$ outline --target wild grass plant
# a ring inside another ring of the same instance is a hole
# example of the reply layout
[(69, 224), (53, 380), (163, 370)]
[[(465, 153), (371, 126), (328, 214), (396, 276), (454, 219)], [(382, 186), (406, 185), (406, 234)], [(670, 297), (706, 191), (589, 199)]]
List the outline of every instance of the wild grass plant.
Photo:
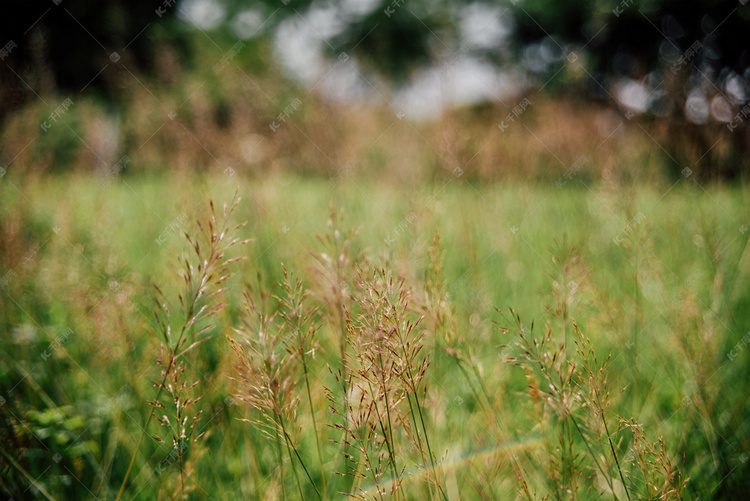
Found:
[(201, 399), (201, 391), (195, 391), (201, 380), (188, 379), (193, 371), (185, 372), (192, 365), (187, 356), (200, 345), (210, 340), (212, 336), (206, 335), (215, 327), (205, 322), (218, 313), (226, 304), (215, 300), (223, 291), (221, 285), (232, 275), (228, 272), (230, 263), (240, 261), (243, 257), (229, 258), (226, 254), (231, 247), (250, 242), (228, 238), (244, 225), (230, 226), (229, 220), (240, 200), (236, 195), (230, 206), (224, 205), (221, 222), (217, 221), (214, 203), (210, 200), (210, 213), (206, 223), (196, 222), (201, 237), (195, 239), (185, 231), (184, 236), (194, 257), (181, 256), (178, 260), (181, 266), (180, 275), (183, 281), (183, 291), (176, 294), (179, 301), (179, 317), (172, 318), (169, 300), (155, 283), (154, 316), (156, 323), (155, 334), (160, 340), (160, 351), (156, 362), (160, 369), (159, 379), (153, 380), (153, 385), (157, 390), (155, 398), (147, 403), (154, 409), (149, 414), (117, 497), (122, 496), (142, 442), (149, 430), (149, 426), (154, 417), (166, 430), (152, 436), (159, 444), (169, 444), (171, 449), (157, 471), (161, 472), (176, 463), (180, 484), (167, 488), (166, 492), (172, 497), (185, 498), (195, 486), (187, 485), (185, 478), (193, 474), (192, 470), (197, 453), (192, 450), (206, 432), (195, 433), (195, 426), (199, 424), (202, 411), (196, 408)]
[[(645, 190), (620, 206), (628, 195), (606, 186), (592, 194), (555, 189), (532, 200), (542, 213), (515, 224), (518, 232), (498, 230), (497, 214), (482, 210), (490, 199), (513, 219), (521, 197), (514, 188), (483, 189), (483, 200), (471, 186), (449, 185), (434, 204), (423, 203), (433, 192), (393, 199), (390, 187), (373, 187), (367, 194), (386, 211), (381, 214), (364, 197), (339, 198), (346, 211), (329, 209), (327, 201), (310, 206), (304, 198), (314, 180), (273, 182), (218, 211), (202, 197), (216, 184), (207, 178), (197, 197), (172, 205), (159, 198), (162, 179), (131, 184), (150, 204), (144, 205), (127, 186), (112, 183), (106, 191), (69, 178), (71, 193), (89, 193), (108, 224), (80, 220), (75, 206), (58, 205), (59, 223), (52, 218), (57, 201), (44, 199), (47, 190), (32, 184), (22, 187), (33, 206), (4, 184), (0, 230), (7, 243), (0, 253), (3, 270), (13, 270), (0, 295), (7, 336), (1, 356), (2, 490), (17, 498), (168, 499), (506, 499), (716, 499), (736, 497), (743, 490), (748, 446), (746, 401), (742, 397), (747, 343), (739, 333), (746, 331), (746, 237), (736, 226), (745, 195), (721, 188), (710, 193), (727, 211), (716, 211), (713, 201), (685, 188), (661, 199)], [(188, 237), (166, 231), (151, 209), (180, 222)], [(288, 205), (268, 208), (254, 193), (282, 194)], [(226, 180), (209, 198), (230, 197), (236, 187)], [(417, 214), (407, 232), (391, 230), (409, 212)], [(623, 234), (623, 226), (641, 211), (647, 218)], [(464, 223), (496, 231), (478, 239)], [(141, 241), (150, 254), (116, 245)], [(674, 214), (691, 209), (696, 223), (684, 222)], [(618, 216), (596, 209), (606, 202)], [(176, 270), (167, 256), (180, 253)], [(462, 218), (444, 210), (461, 206)]]

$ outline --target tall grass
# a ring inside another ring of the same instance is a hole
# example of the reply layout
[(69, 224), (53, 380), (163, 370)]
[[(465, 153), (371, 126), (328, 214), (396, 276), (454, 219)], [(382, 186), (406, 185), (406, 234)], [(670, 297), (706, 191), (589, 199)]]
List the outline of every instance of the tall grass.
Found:
[[(162, 236), (164, 227), (125, 185), (94, 193), (108, 221), (90, 233), (91, 221), (76, 221), (75, 206), (58, 205), (66, 218), (57, 229), (66, 240), (51, 237), (54, 200), (45, 200), (47, 190), (24, 186), (38, 213), (20, 197), (1, 205), (0, 230), (8, 243), (0, 251), (3, 270), (14, 270), (0, 297), (5, 338), (0, 377), (2, 462), (0, 490), (17, 498), (78, 499), (90, 490), (97, 498), (144, 499), (335, 499), (345, 495), (361, 499), (720, 499), (741, 494), (747, 466), (747, 411), (742, 396), (746, 340), (746, 237), (729, 217), (745, 206), (742, 192), (712, 191), (728, 211), (716, 211), (712, 201), (685, 189), (662, 199), (659, 211), (645, 212), (660, 199), (644, 191), (623, 212), (649, 216), (628, 239), (611, 240), (622, 231), (621, 220), (591, 208), (622, 193), (602, 188), (593, 195), (554, 189), (533, 201), (553, 200), (506, 239), (495, 233), (471, 243), (479, 257), (467, 265), (465, 220), (485, 230), (498, 227), (473, 187), (446, 187), (441, 204), (462, 207), (470, 217), (460, 220), (422, 202), (429, 192), (395, 200), (388, 185), (368, 193), (390, 211), (383, 215), (360, 198), (344, 199), (347, 217), (321, 200), (311, 208), (302, 197), (316, 181), (298, 180), (284, 183), (288, 206), (265, 213), (259, 202), (232, 202), (223, 210), (191, 208), (189, 196), (179, 205), (201, 224), (183, 224), (188, 237)], [(482, 193), (511, 213), (525, 197), (517, 187)], [(168, 213), (170, 204), (159, 198), (162, 182), (133, 184), (158, 212)], [(410, 233), (382, 239), (412, 206), (423, 207)], [(133, 240), (158, 251), (129, 258), (114, 254), (115, 243)], [(277, 228), (281, 209), (295, 213), (290, 232)], [(673, 214), (691, 207), (700, 226), (684, 223)], [(70, 188), (74, 196), (92, 188), (78, 179)], [(210, 196), (229, 195), (236, 188), (229, 183)], [(131, 211), (115, 211), (124, 200), (136, 201)], [(165, 256), (179, 250), (176, 270)], [(281, 186), (268, 179), (265, 194)], [(39, 249), (26, 258), (20, 246)], [(129, 273), (141, 258), (143, 269)], [(2, 184), (3, 196), (15, 191)]]
[(245, 224), (229, 227), (229, 220), (240, 200), (236, 194), (231, 206), (224, 205), (222, 222), (217, 222), (213, 201), (210, 201), (210, 214), (206, 223), (196, 222), (202, 238), (193, 238), (185, 231), (184, 236), (195, 257), (191, 259), (185, 256), (179, 258), (184, 289), (178, 295), (180, 316), (176, 319), (172, 317), (168, 298), (155, 283), (154, 316), (156, 323), (156, 334), (160, 339), (160, 352), (156, 364), (161, 367), (160, 378), (154, 381), (153, 386), (158, 389), (154, 400), (148, 402), (154, 409), (148, 416), (141, 435), (117, 496), (118, 501), (122, 496), (142, 442), (154, 417), (166, 428), (165, 438), (155, 434), (153, 439), (162, 444), (169, 442), (172, 448), (165, 462), (167, 467), (176, 460), (179, 468), (179, 498), (185, 498), (189, 492), (185, 485), (185, 477), (190, 474), (191, 464), (186, 462), (189, 448), (202, 437), (203, 433), (193, 436), (193, 431), (201, 416), (202, 410), (192, 410), (202, 397), (194, 391), (199, 381), (187, 382), (185, 372), (190, 364), (186, 355), (213, 337), (207, 334), (215, 327), (204, 322), (220, 311), (226, 303), (211, 301), (223, 292), (221, 284), (232, 276), (228, 271), (229, 265), (244, 258), (230, 258), (225, 255), (231, 247), (251, 241), (236, 239), (229, 240), (229, 236)]

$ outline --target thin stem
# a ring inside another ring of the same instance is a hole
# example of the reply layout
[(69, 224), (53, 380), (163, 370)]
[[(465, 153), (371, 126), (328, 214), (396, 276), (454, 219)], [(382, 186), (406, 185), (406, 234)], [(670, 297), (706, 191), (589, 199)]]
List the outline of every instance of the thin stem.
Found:
[(613, 496), (616, 501), (619, 501), (614, 491), (614, 487), (612, 481), (609, 471), (605, 472), (603, 467), (594, 453), (590, 446), (588, 441), (583, 434), (577, 422), (571, 413), (570, 417), (575, 427), (582, 439), (592, 459), (593, 459), (599, 470), (604, 476), (609, 486)]
[(475, 364), (470, 364), (471, 367), (474, 373), (474, 375), (487, 401), (487, 403), (491, 409), (495, 407), (492, 399), (487, 391), (477, 367)]
[(181, 499), (185, 499), (184, 482), (184, 473), (183, 464), (182, 453), (179, 453), (178, 457), (179, 463), (180, 475), (181, 495)]
[(0, 452), (8, 461), (12, 465), (29, 481), (29, 483), (39, 490), (39, 491), (44, 497), (50, 501), (55, 501), (55, 498), (51, 496), (41, 484), (37, 483), (35, 479), (11, 456), (4, 450), (0, 447)]
[[(344, 426), (343, 455), (343, 471), (346, 471), (347, 465), (347, 457), (349, 453), (349, 449), (346, 438), (346, 434), (349, 427), (349, 405), (347, 381), (348, 375), (346, 360), (347, 331), (344, 316), (344, 310), (341, 298), (341, 292), (337, 284), (336, 289), (338, 296), (336, 304), (339, 318), (340, 340), (341, 384), (342, 382), (344, 414)], [(340, 278), (337, 273), (338, 284), (340, 284)]]
[(320, 444), (318, 435), (318, 431), (312, 399), (305, 353), (303, 348), (302, 353), (302, 359), (304, 374), (308, 397), (316, 444), (317, 453), (320, 467), (323, 490), (327, 497), (327, 489), (326, 480)]
[(567, 436), (569, 451), (569, 457), (573, 491), (575, 494), (577, 500), (578, 496), (578, 489), (577, 485), (578, 477), (575, 470), (576, 470), (574, 450), (574, 439), (573, 430), (569, 422), (567, 425)]
[(480, 402), (488, 416), (488, 422), (491, 422), (494, 416), (494, 424), (499, 428), (497, 416), (493, 409), (493, 405), (489, 395), (485, 388), (480, 375), (475, 367), (473, 367), (474, 375), (485, 397), (484, 401), (480, 396), (470, 378), (468, 373), (462, 364), (462, 360), (455, 355), (451, 355), (451, 358), (455, 361), (457, 366), (461, 372), (477, 402)]
[[(365, 467), (366, 458), (364, 453), (360, 453), (360, 454), (351, 488), (350, 489), (350, 497), (353, 497), (355, 492), (357, 492), (362, 479), (363, 475), (362, 471)], [(369, 436), (371, 432), (368, 426), (365, 430), (366, 435), (364, 439), (363, 443), (367, 443), (369, 440)], [(352, 433), (353, 438), (357, 440), (356, 436)]]
[(418, 429), (414, 411), (409, 393), (407, 391), (407, 399), (410, 409), (410, 413), (417, 438), (418, 446), (419, 449), (422, 454), (424, 461), (424, 454), (422, 450), (422, 445), (421, 436)]
[(624, 478), (619, 462), (618, 458), (616, 453), (609, 433), (608, 428), (603, 412), (599, 414), (604, 424), (605, 429), (612, 453), (614, 457), (623, 486), (629, 501), (631, 501), (627, 486), (625, 482)]
[(426, 443), (432, 466), (436, 482), (437, 488), (445, 501), (448, 501), (447, 497), (441, 486), (438, 476), (437, 468), (431, 448), (427, 432), (421, 407), (418, 396), (415, 391), (414, 394), (417, 410), (418, 410), (421, 423), (424, 434), (425, 442)]
[(297, 448), (293, 446), (291, 438), (288, 434), (282, 417), (279, 415), (278, 417), (280, 421), (281, 427), (287, 447), (298, 487), (302, 500), (304, 497), (302, 494), (301, 487), (293, 459), (290, 452), (293, 450), (309, 481), (315, 490), (321, 500), (323, 499), (308, 470), (297, 450)]
[[(418, 395), (417, 390), (416, 378), (414, 376), (410, 364), (407, 364), (407, 374), (409, 378), (410, 385), (412, 386), (412, 393), (414, 394), (415, 402), (419, 415), (430, 460), (432, 467), (436, 485), (438, 490), (444, 499), (447, 501), (447, 497), (441, 486), (438, 476), (436, 465), (430, 444)], [(406, 349), (402, 343), (402, 348), (405, 358), (408, 360)]]
[(286, 432), (287, 431), (283, 430), (283, 424), (282, 429), (284, 436), (286, 446), (292, 468), (300, 497), (301, 500), (305, 498), (302, 492), (301, 486), (295, 465), (294, 464), (294, 460), (291, 453), (291, 448), (289, 444), (289, 440), (287, 438)]
[[(410, 412), (416, 436), (417, 436), (418, 448), (422, 457), (422, 460), (427, 467), (427, 459), (424, 452), (422, 445), (421, 437), (417, 423), (410, 396), (407, 391), (407, 400), (409, 404)], [(431, 499), (434, 499), (433, 491), (432, 486), (428, 485)]]
[[(390, 435), (386, 429), (385, 429), (379, 408), (375, 399), (373, 399), (375, 403), (375, 409), (380, 427), (384, 437), (384, 441), (388, 450), (391, 461), (391, 465), (393, 472), (394, 478), (397, 482), (399, 478), (395, 457), (392, 446), (392, 432)], [(384, 391), (385, 397), (386, 407), (388, 418), (389, 428), (390, 430), (390, 415), (388, 403), (387, 391)], [(372, 395), (375, 396), (371, 385), (368, 383), (369, 388)]]
[(277, 455), (279, 463), (280, 479), (282, 490), (282, 499), (286, 501), (287, 497), (285, 483), (285, 478), (283, 466), (283, 457), (282, 450), (281, 441), (277, 439), (276, 441), (277, 445)]
[[(120, 500), (124, 491), (127, 481), (132, 470), (138, 453), (145, 437), (149, 425), (153, 416), (153, 411), (151, 411), (144, 426), (140, 435), (139, 441), (134, 452), (117, 496), (116, 501)], [(163, 390), (165, 383), (174, 361), (174, 358), (170, 356), (170, 361), (158, 390), (155, 401), (158, 401)]]

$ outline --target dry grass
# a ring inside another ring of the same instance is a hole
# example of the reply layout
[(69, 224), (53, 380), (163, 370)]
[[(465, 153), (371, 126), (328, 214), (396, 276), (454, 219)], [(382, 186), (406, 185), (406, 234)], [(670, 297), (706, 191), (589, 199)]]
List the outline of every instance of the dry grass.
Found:
[[(363, 499), (409, 499), (413, 496), (448, 500), (446, 476), (451, 469), (447, 455), (439, 455), (435, 435), (441, 426), (425, 405), (442, 402), (429, 396), (428, 376), (434, 357), (453, 362), (473, 391), (485, 418), (480, 440), (492, 447), (509, 438), (498, 419), (504, 412), (487, 389), (467, 343), (457, 335), (449, 297), (441, 277), (444, 254), (439, 233), (435, 234), (423, 283), (407, 284), (387, 261), (376, 267), (357, 247), (356, 232), (341, 229), (341, 215), (332, 209), (328, 235), (318, 238), (324, 252), (311, 253), (318, 266), (312, 269), (316, 289), (306, 290), (302, 279), (282, 266), (283, 276), (277, 295), (271, 290), (245, 290), (243, 324), (228, 340), (238, 360), (233, 376), (238, 400), (249, 405), (253, 416), (242, 420), (259, 429), (276, 449), (272, 491), (282, 498), (329, 498), (341, 494)], [(511, 310), (516, 325), (511, 349), (519, 351), (507, 361), (522, 368), (528, 383), (528, 412), (542, 438), (541, 447), (523, 447), (520, 454), (496, 451), (483, 466), (467, 458), (460, 467), (476, 468), (479, 478), (496, 475), (509, 466), (516, 476), (518, 493), (528, 499), (537, 499), (536, 489), (549, 485), (554, 499), (585, 499), (609, 495), (617, 499), (646, 499), (657, 491), (660, 499), (681, 499), (686, 482), (669, 457), (662, 438), (653, 446), (638, 423), (610, 412), (612, 397), (607, 381), (608, 359), (600, 362), (590, 340), (583, 335), (573, 319), (588, 272), (574, 248), (564, 240), (551, 250), (561, 275), (552, 277), (553, 303), (546, 308), (560, 323), (552, 323), (538, 339)], [(547, 480), (541, 484), (528, 477), (529, 468), (536, 464), (544, 470)], [(176, 449), (189, 434), (185, 428), (172, 438)], [(169, 374), (177, 381), (184, 367), (179, 362)], [(318, 339), (323, 324), (335, 339)], [(320, 351), (338, 354), (334, 359), (315, 353)], [(342, 483), (333, 476), (351, 478)], [(499, 330), (506, 335), (512, 330), (504, 327)], [(567, 341), (569, 328), (575, 336)], [(507, 353), (507, 344), (497, 347)]]

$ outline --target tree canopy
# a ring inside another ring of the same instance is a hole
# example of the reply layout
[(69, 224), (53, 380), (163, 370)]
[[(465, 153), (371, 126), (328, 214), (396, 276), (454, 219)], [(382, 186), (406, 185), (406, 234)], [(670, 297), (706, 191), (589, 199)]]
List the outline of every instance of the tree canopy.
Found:
[[(355, 56), (363, 69), (397, 85), (408, 80), (415, 68), (444, 63), (459, 55), (489, 62), (501, 68), (519, 68), (538, 82), (551, 82), (546, 89), (580, 93), (617, 102), (624, 107), (658, 116), (685, 117), (692, 123), (703, 124), (713, 121), (732, 123), (739, 109), (747, 103), (750, 80), (750, 58), (745, 31), (750, 24), (750, 8), (746, 1), (602, 0), (559, 2), (552, 0), (511, 0), (503, 2), (470, 2), (462, 0), (345, 0), (325, 2), (306, 0), (192, 0), (153, 2), (141, 1), (1, 0), (0, 45), (6, 48), (2, 62), (2, 95), (6, 112), (38, 86), (77, 90), (87, 86), (116, 99), (117, 82), (102, 69), (123, 57), (129, 71), (147, 72), (154, 66), (155, 56), (166, 44), (177, 46), (184, 56), (182, 64), (189, 64), (187, 34), (189, 16), (176, 16), (183, 11), (197, 12), (202, 19), (216, 20), (210, 28), (244, 36), (271, 39), (283, 23), (296, 19), (303, 22), (312, 17), (325, 18), (326, 30), (317, 30), (322, 46), (331, 58)], [(255, 26), (254, 31), (237, 32), (242, 22)], [(486, 19), (489, 29), (466, 20)], [(492, 29), (504, 31), (502, 36), (493, 36)]]

